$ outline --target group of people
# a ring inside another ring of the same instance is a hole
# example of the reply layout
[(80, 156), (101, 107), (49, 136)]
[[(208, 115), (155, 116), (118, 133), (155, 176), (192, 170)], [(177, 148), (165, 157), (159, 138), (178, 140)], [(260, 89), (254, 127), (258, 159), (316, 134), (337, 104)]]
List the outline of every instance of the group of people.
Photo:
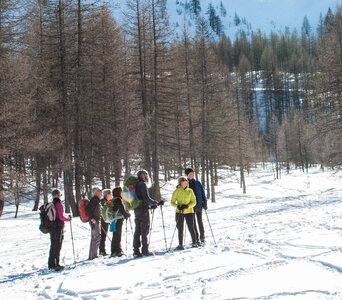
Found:
[[(105, 246), (109, 227), (113, 234), (111, 244), (111, 257), (124, 255), (121, 246), (121, 238), (123, 219), (128, 219), (131, 215), (126, 209), (121, 197), (122, 191), (122, 187), (115, 187), (112, 191), (109, 189), (102, 190), (99, 186), (92, 189), (92, 196), (86, 209), (91, 229), (91, 238), (89, 254), (90, 261), (100, 255), (107, 255)], [(184, 250), (184, 218), (192, 240), (191, 247), (197, 247), (205, 243), (205, 234), (202, 217), (202, 211), (207, 209), (207, 201), (203, 186), (200, 181), (196, 180), (194, 170), (188, 167), (185, 171), (186, 177), (181, 175), (178, 179), (178, 184), (172, 196), (171, 205), (176, 208), (176, 213), (175, 217), (178, 234), (178, 242), (177, 250)], [(150, 229), (150, 209), (155, 209), (159, 206), (165, 205), (163, 200), (157, 201), (151, 198), (148, 191), (149, 176), (147, 170), (140, 170), (137, 175), (139, 181), (134, 189), (137, 197), (141, 203), (134, 211), (135, 217), (135, 228), (133, 240), (133, 257), (149, 256), (154, 254), (149, 249), (148, 236)], [(56, 209), (56, 228), (50, 233), (51, 243), (48, 267), (57, 271), (65, 268), (59, 264), (59, 259), (63, 238), (64, 221), (71, 221), (71, 216), (65, 218), (63, 206), (61, 202), (61, 193), (59, 189), (52, 190), (53, 201)], [(117, 219), (110, 225), (103, 220), (101, 216), (101, 207), (107, 201), (113, 201), (113, 210), (117, 211), (122, 217)]]

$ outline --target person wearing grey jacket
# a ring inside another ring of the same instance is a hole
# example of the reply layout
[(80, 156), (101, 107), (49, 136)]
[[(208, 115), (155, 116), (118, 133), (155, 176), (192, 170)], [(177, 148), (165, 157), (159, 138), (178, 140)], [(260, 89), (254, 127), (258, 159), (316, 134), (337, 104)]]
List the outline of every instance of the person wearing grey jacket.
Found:
[(101, 237), (100, 227), (101, 217), (101, 206), (100, 199), (102, 198), (103, 192), (102, 194), (102, 189), (98, 187), (94, 187), (92, 190), (92, 196), (89, 203), (86, 208), (87, 214), (90, 220), (89, 222), (91, 229), (91, 238), (89, 256), (89, 260), (91, 260), (98, 257), (98, 250), (100, 245)]

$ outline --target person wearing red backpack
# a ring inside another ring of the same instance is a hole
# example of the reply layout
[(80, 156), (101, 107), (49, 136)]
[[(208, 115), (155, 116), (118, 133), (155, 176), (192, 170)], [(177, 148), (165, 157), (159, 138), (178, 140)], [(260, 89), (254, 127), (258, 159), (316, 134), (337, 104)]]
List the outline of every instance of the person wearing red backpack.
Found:
[(98, 257), (98, 252), (100, 244), (101, 238), (100, 224), (101, 220), (101, 205), (100, 200), (102, 197), (103, 193), (101, 188), (99, 187), (94, 187), (92, 190), (92, 198), (91, 198), (89, 203), (86, 207), (86, 211), (90, 221), (89, 221), (91, 228), (91, 239), (89, 255), (89, 260), (91, 260)]
[(50, 270), (60, 271), (60, 270), (64, 269), (64, 266), (60, 265), (60, 253), (62, 245), (63, 239), (64, 221), (71, 221), (71, 215), (67, 219), (64, 215), (64, 210), (63, 206), (61, 202), (61, 197), (62, 195), (60, 189), (54, 189), (52, 192), (53, 202), (56, 212), (56, 218), (53, 228), (50, 233), (50, 239), (51, 243), (49, 255), (48, 266)]

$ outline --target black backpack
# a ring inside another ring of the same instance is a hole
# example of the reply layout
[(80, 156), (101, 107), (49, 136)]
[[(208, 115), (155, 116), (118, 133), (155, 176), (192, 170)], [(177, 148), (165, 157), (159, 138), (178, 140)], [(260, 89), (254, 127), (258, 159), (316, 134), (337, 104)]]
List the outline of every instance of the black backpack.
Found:
[(39, 228), (41, 232), (45, 234), (48, 233), (49, 233), (55, 228), (56, 212), (54, 204), (51, 201), (50, 203), (46, 203), (39, 208), (40, 212), (40, 218), (41, 222)]

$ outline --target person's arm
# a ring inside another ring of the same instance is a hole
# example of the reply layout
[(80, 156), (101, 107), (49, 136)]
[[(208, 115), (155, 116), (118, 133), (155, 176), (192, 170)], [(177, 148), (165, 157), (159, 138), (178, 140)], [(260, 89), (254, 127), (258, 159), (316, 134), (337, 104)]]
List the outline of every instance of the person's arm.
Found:
[(129, 216), (130, 218), (130, 213), (126, 210), (124, 204), (123, 204), (121, 199), (119, 198), (115, 198), (113, 201), (113, 209), (114, 211), (118, 211), (127, 219)]
[(94, 201), (95, 203), (94, 199), (91, 199), (86, 207), (86, 211), (88, 216), (90, 220), (94, 219)]
[(202, 195), (202, 206), (206, 211), (207, 207), (207, 198), (202, 184), (200, 183)]
[(149, 207), (158, 205), (158, 202), (154, 200), (149, 196), (147, 188), (145, 183), (139, 183), (139, 190), (142, 201), (144, 201)]
[(66, 218), (64, 215), (64, 211), (63, 206), (61, 203), (57, 203), (55, 206), (56, 212), (56, 217), (58, 220), (65, 221), (70, 221), (70, 218)]
[(172, 206), (177, 208), (177, 203), (176, 205), (177, 198), (176, 194), (177, 196), (177, 190), (175, 190), (172, 195), (171, 202), (171, 204)]
[(190, 189), (189, 190), (191, 191), (190, 202), (188, 205), (189, 208), (194, 208), (192, 207), (196, 206), (196, 198), (193, 191)]

